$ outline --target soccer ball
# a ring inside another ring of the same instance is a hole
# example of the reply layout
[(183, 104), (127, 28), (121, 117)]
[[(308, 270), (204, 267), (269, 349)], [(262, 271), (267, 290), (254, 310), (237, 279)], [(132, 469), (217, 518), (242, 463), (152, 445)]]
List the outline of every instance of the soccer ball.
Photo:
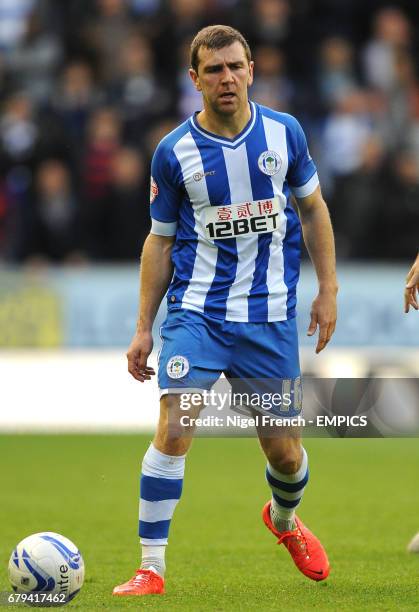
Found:
[(34, 593), (41, 592), (62, 597), (67, 601), (73, 598), (81, 589), (84, 579), (84, 564), (82, 556), (75, 545), (68, 538), (53, 532), (42, 532), (28, 536), (19, 543), (13, 551), (9, 561), (8, 571), (11, 584), (14, 591), (21, 593)]
[(408, 545), (407, 550), (412, 553), (419, 553), (419, 531), (412, 539)]

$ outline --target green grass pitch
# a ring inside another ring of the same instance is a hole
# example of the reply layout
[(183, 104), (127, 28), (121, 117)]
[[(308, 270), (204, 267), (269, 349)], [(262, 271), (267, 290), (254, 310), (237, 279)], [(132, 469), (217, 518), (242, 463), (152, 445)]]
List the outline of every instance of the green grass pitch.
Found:
[(14, 545), (25, 536), (41, 530), (50, 530), (62, 533), (77, 543), (85, 559), (86, 579), (82, 591), (67, 609), (102, 610), (133, 608), (174, 611), (299, 610), (417, 610), (419, 606), (419, 556), (405, 553), (407, 541), (419, 530), (418, 440), (346, 440), (338, 439), (306, 440), (311, 472), (311, 479), (300, 510), (301, 517), (321, 539), (327, 549), (332, 567), (330, 578), (323, 583), (313, 583), (296, 570), (284, 547), (276, 546), (274, 538), (263, 525), (260, 514), (269, 492), (264, 480), (264, 459), (254, 439), (196, 439), (188, 458), (183, 497), (175, 513), (168, 550), (167, 595), (142, 598), (111, 598), (112, 586), (128, 579), (137, 565), (138, 552), (137, 531), (138, 475), (141, 458), (148, 444), (149, 436), (102, 435), (0, 436), (1, 493), (0, 514), (0, 591), (8, 591), (7, 562)]

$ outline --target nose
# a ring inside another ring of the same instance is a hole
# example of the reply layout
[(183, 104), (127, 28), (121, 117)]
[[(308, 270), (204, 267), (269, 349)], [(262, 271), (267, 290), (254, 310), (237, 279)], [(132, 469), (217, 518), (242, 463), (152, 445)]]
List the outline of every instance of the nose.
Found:
[(233, 79), (233, 74), (229, 67), (227, 66), (225, 66), (223, 70), (222, 77), (222, 82), (225, 83), (233, 82), (234, 78)]

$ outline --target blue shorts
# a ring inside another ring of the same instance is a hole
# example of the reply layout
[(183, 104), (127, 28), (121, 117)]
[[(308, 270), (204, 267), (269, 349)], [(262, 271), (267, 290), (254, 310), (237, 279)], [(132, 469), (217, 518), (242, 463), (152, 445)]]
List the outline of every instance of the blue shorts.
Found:
[(183, 309), (170, 312), (161, 328), (162, 347), (159, 355), (158, 382), (161, 394), (193, 392), (210, 390), (223, 372), (234, 388), (239, 387), (241, 391), (247, 390), (259, 393), (283, 393), (285, 389), (293, 394), (297, 384), (299, 398), (294, 405), (295, 396), (286, 416), (301, 413), (301, 393), (297, 327), (295, 318), (279, 322), (257, 323), (224, 321), (198, 312)]

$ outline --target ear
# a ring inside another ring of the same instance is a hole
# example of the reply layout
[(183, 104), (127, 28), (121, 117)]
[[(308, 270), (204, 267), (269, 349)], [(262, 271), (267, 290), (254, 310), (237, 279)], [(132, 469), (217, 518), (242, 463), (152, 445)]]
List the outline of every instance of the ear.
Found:
[(201, 91), (202, 89), (200, 84), (198, 75), (194, 69), (190, 68), (189, 71), (189, 75), (194, 84), (194, 85), (197, 90), (197, 91)]
[(249, 64), (249, 71), (248, 84), (249, 88), (251, 86), (253, 82), (254, 72), (254, 63), (252, 60)]

